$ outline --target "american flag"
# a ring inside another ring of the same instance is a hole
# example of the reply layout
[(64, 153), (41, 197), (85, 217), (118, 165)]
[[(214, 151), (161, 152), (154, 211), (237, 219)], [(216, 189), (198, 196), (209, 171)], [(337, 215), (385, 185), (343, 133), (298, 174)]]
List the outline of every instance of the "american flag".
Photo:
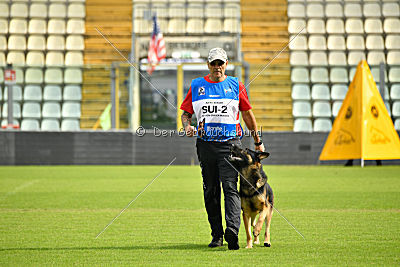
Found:
[(153, 30), (149, 46), (148, 57), (148, 61), (150, 65), (148, 69), (147, 68), (147, 72), (151, 75), (154, 70), (156, 66), (160, 61), (162, 59), (166, 57), (165, 41), (164, 40), (163, 35), (160, 30), (159, 26), (157, 22), (157, 17), (153, 15)]

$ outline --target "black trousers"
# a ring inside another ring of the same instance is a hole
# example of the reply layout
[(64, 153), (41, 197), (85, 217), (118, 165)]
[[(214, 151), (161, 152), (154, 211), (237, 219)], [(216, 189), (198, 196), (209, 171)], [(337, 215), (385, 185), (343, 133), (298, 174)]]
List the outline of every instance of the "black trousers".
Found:
[(203, 182), (203, 189), (205, 206), (208, 216), (208, 220), (210, 224), (212, 232), (211, 235), (214, 237), (222, 237), (224, 233), (222, 224), (221, 207), (221, 183), (225, 198), (225, 214), (226, 228), (229, 228), (238, 234), (239, 233), (240, 223), (241, 205), (239, 193), (237, 188), (238, 174), (225, 160), (230, 154), (230, 148), (233, 143), (241, 146), (240, 139), (233, 139), (226, 142), (209, 142), (197, 139), (196, 148), (197, 146), (197, 153), (202, 172)]

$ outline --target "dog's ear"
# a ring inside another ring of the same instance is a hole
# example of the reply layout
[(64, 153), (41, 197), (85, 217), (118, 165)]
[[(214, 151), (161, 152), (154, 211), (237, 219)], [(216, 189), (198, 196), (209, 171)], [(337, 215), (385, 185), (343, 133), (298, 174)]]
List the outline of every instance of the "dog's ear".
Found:
[(259, 152), (258, 155), (259, 159), (262, 160), (268, 157), (269, 157), (270, 153), (266, 152)]

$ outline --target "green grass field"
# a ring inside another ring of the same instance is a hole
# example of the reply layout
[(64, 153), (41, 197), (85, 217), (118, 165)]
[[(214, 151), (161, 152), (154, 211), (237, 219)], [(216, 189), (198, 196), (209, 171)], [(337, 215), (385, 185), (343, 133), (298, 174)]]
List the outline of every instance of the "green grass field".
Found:
[(200, 170), (198, 166), (171, 166), (96, 240), (96, 236), (165, 166), (62, 166), (56, 167), (0, 167), (0, 265), (20, 266), (25, 265), (215, 265), (245, 265), (249, 266), (282, 265), (398, 265), (400, 261), (400, 166), (382, 167), (331, 167), (265, 166), (270, 183), (274, 190), (276, 207), (289, 219), (306, 238), (302, 239), (276, 212), (273, 216), (271, 230), (272, 248), (256, 246), (252, 249), (245, 249), (245, 232), (242, 224), (239, 243), (242, 248), (238, 251), (228, 251), (226, 243), (222, 248), (210, 249), (206, 246), (211, 241), (209, 226), (203, 204)]

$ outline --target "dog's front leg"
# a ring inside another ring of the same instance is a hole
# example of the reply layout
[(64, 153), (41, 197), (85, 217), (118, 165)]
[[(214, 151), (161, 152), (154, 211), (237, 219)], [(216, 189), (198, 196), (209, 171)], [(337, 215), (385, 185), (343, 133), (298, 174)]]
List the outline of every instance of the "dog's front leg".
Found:
[(271, 205), (269, 204), (268, 203), (266, 220), (265, 237), (264, 245), (265, 247), (269, 247), (271, 246), (270, 237), (270, 227), (273, 211), (273, 209)]
[(254, 228), (253, 233), (254, 236), (256, 241), (257, 241), (257, 244), (259, 244), (259, 235), (261, 231), (263, 224), (267, 215), (267, 207), (266, 207), (259, 213), (259, 217), (257, 222)]
[(247, 239), (247, 244), (246, 248), (252, 248), (252, 241), (251, 230), (251, 226), (250, 221), (251, 217), (244, 212), (243, 213), (243, 219), (245, 227)]

